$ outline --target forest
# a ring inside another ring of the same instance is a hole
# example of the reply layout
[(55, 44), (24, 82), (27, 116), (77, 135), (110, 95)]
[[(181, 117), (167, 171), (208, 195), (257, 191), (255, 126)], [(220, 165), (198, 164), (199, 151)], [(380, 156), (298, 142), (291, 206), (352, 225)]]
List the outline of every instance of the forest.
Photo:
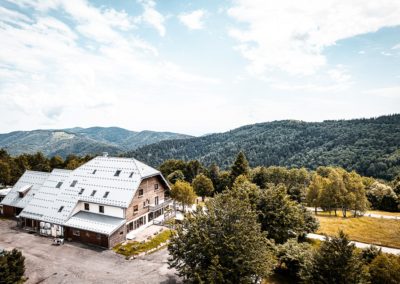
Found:
[(317, 122), (307, 122), (291, 120), (268, 122), (245, 126), (223, 133), (212, 134), (200, 137), (178, 140), (168, 140), (142, 147), (125, 155), (139, 159), (153, 166), (158, 166), (168, 159), (186, 160), (197, 160), (208, 166), (215, 162), (222, 169), (228, 169), (237, 153), (241, 150), (245, 152), (251, 166), (281, 166), (291, 168), (297, 168), (304, 167), (311, 170), (315, 170), (320, 166), (334, 166), (341, 167), (349, 171), (354, 170), (361, 175), (388, 180), (393, 180), (400, 171), (400, 114), (367, 119), (344, 120)]

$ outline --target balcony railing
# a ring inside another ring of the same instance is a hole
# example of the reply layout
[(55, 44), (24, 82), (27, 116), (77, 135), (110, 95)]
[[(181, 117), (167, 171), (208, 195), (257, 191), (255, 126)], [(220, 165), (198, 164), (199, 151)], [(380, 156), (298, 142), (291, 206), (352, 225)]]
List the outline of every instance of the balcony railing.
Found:
[(155, 205), (153, 204), (149, 205), (149, 211), (152, 212), (156, 211), (167, 206), (173, 202), (172, 199), (165, 199), (163, 202), (158, 204), (159, 205)]

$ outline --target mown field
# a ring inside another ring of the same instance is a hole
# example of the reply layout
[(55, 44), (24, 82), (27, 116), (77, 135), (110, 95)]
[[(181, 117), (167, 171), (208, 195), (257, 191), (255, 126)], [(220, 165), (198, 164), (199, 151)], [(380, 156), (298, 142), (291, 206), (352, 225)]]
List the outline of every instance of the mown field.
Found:
[(358, 218), (351, 217), (345, 218), (319, 214), (315, 217), (317, 217), (320, 223), (320, 228), (317, 233), (320, 234), (336, 235), (340, 229), (344, 231), (348, 235), (351, 240), (396, 248), (400, 248), (400, 220), (393, 220), (365, 217), (356, 217)]

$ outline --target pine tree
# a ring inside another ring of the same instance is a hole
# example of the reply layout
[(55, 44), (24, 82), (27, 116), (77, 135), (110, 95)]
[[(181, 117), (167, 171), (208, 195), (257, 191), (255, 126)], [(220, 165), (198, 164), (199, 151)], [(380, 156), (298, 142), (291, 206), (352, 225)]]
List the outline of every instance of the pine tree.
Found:
[(244, 153), (241, 150), (237, 156), (235, 161), (231, 168), (231, 182), (233, 183), (238, 176), (243, 175), (247, 176), (249, 173), (249, 164)]
[(367, 276), (363, 272), (363, 263), (360, 257), (356, 253), (354, 244), (351, 244), (347, 236), (341, 230), (338, 235), (327, 239), (323, 242), (310, 261), (304, 267), (301, 272), (301, 277), (304, 282), (313, 284), (332, 283), (350, 284), (363, 283)]

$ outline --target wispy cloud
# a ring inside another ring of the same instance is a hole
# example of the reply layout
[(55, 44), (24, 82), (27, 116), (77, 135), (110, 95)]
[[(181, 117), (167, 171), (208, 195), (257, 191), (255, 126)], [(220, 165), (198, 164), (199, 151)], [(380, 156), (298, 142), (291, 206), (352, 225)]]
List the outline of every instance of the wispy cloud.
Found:
[(165, 17), (155, 9), (156, 4), (155, 1), (149, 0), (139, 0), (139, 4), (140, 3), (143, 5), (144, 11), (143, 15), (138, 18), (138, 21), (142, 21), (152, 26), (159, 32), (160, 36), (165, 36), (166, 30), (165, 25), (164, 27)]
[(324, 53), (325, 48), (336, 44), (338, 41), (358, 35), (376, 31), (384, 27), (400, 25), (400, 2), (396, 0), (386, 0), (378, 2), (371, 0), (341, 1), (337, 0), (326, 1), (312, 0), (314, 1), (304, 0), (293, 1), (289, 0), (273, 1), (256, 0), (252, 1), (242, 0), (234, 0), (235, 6), (228, 10), (228, 14), (237, 21), (247, 26), (243, 28), (232, 28), (228, 33), (239, 42), (237, 49), (250, 63), (249, 70), (254, 73), (261, 73), (276, 69), (292, 74), (311, 75), (327, 63)]
[[(3, 40), (0, 56), (0, 109), (11, 105), (14, 112), (19, 109), (21, 123), (29, 119), (30, 123), (41, 124), (49, 120), (74, 120), (74, 116), (79, 118), (82, 123), (91, 116), (100, 118), (101, 108), (105, 111), (111, 109), (126, 108), (131, 104), (135, 111), (131, 116), (145, 118), (144, 94), (158, 94), (161, 90), (174, 89), (177, 95), (181, 89), (190, 94), (202, 89), (201, 85), (215, 84), (218, 80), (187, 72), (177, 64), (158, 57), (158, 50), (153, 45), (136, 35), (136, 29), (144, 22), (151, 22), (157, 26), (157, 21), (150, 20), (154, 4), (150, 1), (143, 2), (145, 9), (139, 22), (137, 16), (130, 16), (124, 11), (95, 6), (83, 0), (54, 1), (45, 5), (40, 1), (18, 1), (21, 12), (1, 7), (0, 12), (0, 36)], [(161, 35), (165, 34), (165, 30), (158, 26)], [(130, 119), (126, 116), (124, 120)]]
[(188, 28), (192, 30), (196, 30), (203, 29), (204, 27), (204, 22), (203, 22), (205, 14), (206, 14), (205, 10), (199, 9), (201, 10), (196, 10), (191, 12), (183, 13), (178, 16), (179, 20)]

